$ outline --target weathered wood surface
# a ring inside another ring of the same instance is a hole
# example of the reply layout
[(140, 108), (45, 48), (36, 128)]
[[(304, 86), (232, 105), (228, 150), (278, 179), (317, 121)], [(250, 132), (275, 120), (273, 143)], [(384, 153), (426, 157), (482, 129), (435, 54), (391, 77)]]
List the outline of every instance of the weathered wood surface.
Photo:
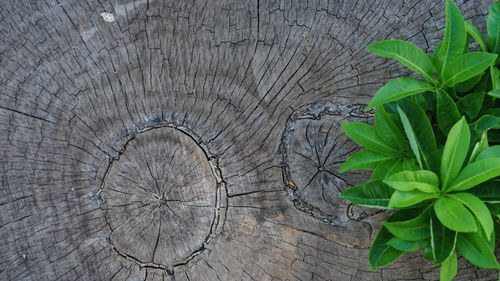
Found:
[[(339, 130), (339, 123), (352, 120), (371, 122), (371, 114), (361, 111), (376, 89), (389, 80), (409, 72), (393, 61), (378, 58), (364, 50), (366, 44), (389, 38), (406, 39), (431, 52), (441, 37), (444, 20), (444, 1), (357, 0), (335, 1), (191, 1), (121, 0), (105, 1), (47, 0), (39, 1), (1, 0), (0, 9), (0, 280), (420, 280), (437, 280), (438, 268), (415, 254), (405, 254), (398, 263), (372, 273), (366, 263), (369, 246), (386, 213), (353, 206), (337, 197), (344, 188), (367, 179), (364, 173), (338, 174), (338, 169), (349, 153), (359, 149)], [(492, 1), (462, 1), (457, 1), (465, 16), (484, 30), (485, 17)], [(460, 258), (458, 280), (496, 280), (496, 272), (474, 268)], [(99, 14), (109, 11), (115, 20), (107, 23)]]

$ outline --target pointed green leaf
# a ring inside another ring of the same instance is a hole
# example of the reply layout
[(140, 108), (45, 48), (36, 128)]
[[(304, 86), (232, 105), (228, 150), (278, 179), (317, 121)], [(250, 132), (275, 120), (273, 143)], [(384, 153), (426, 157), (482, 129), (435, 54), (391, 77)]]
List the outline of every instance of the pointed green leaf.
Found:
[(495, 146), (488, 147), (479, 153), (476, 159), (476, 161), (477, 161), (490, 158), (500, 158), (500, 145), (493, 145)]
[(342, 192), (340, 196), (342, 198), (351, 201), (351, 202), (359, 205), (372, 207), (383, 208), (387, 208), (390, 199), (394, 190), (389, 186), (380, 181), (376, 181), (374, 182), (370, 182), (359, 185), (354, 186)]
[(397, 149), (404, 149), (405, 143), (405, 138), (402, 131), (396, 124), (393, 120), (385, 110), (383, 106), (381, 106), (376, 108), (375, 119), (376, 130), (378, 134), (388, 145)]
[(500, 116), (484, 115), (483, 114), (478, 120), (471, 124), (470, 125), (471, 129), (474, 133), (474, 137), (478, 138), (473, 140), (477, 141), (482, 133), (491, 129), (500, 129)]
[(470, 262), (475, 265), (482, 268), (488, 268), (497, 269), (500, 267), (497, 261), (494, 252), (489, 243), (480, 230), (479, 232), (463, 233), (459, 233), (457, 241), (457, 248), (460, 253)]
[(486, 205), (477, 197), (469, 193), (455, 193), (453, 194), (448, 194), (448, 197), (452, 198), (460, 202), (468, 208), (475, 216), (477, 220), (481, 225), (485, 232), (487, 238), (489, 241), (494, 230), (493, 220), (491, 215)]
[(490, 90), (491, 90), (491, 75), (486, 75), (489, 74), (487, 71), (485, 71), (477, 85), (474, 87), (474, 91), (477, 92), (486, 92)]
[(431, 244), (433, 256), (433, 260), (435, 264), (439, 264), (446, 260), (452, 253), (455, 247), (457, 232), (451, 230), (445, 227), (439, 220), (433, 212), (430, 218), (430, 224)]
[(418, 141), (416, 135), (408, 118), (402, 109), (398, 106), (398, 109), (403, 126), (406, 134), (409, 141), (410, 146), (414, 155), (415, 156), (420, 168), (424, 167), (422, 163), (420, 150)]
[(403, 78), (398, 78), (391, 81), (378, 90), (368, 106), (367, 105), (367, 110), (380, 105), (390, 102), (398, 100), (402, 98), (427, 91), (435, 90), (433, 86), (421, 80), (412, 78), (402, 77)]
[(496, 66), (492, 65), (491, 67), (490, 65), (490, 73), (491, 77), (492, 89), (495, 90), (500, 89), (500, 71)]
[(485, 74), (485, 72), (481, 72), (481, 73), (469, 79), (462, 82), (458, 83), (454, 86), (454, 90), (459, 93), (465, 93), (472, 90), (480, 82), (482, 78)]
[(396, 237), (403, 240), (408, 241), (418, 241), (426, 239), (430, 237), (429, 218), (429, 209), (426, 209), (420, 214), (416, 217), (412, 219), (404, 221), (388, 222), (383, 222), (383, 225)]
[(386, 243), (388, 245), (400, 251), (406, 252), (410, 252), (419, 249), (427, 247), (429, 244), (428, 239), (416, 241), (405, 241), (396, 237), (394, 237)]
[(357, 152), (349, 157), (344, 163), (340, 169), (339, 173), (342, 173), (350, 170), (369, 169), (373, 169), (380, 163), (384, 161), (392, 159), (393, 161), (396, 157), (389, 155), (385, 154), (381, 154), (367, 150), (362, 150)]
[(400, 208), (412, 206), (425, 200), (435, 198), (439, 198), (439, 193), (430, 193), (422, 192), (418, 190), (412, 190), (407, 192), (399, 191), (395, 191), (392, 195), (390, 199), (388, 207), (391, 208)]
[[(384, 226), (382, 226), (372, 244), (369, 254), (369, 260), (370, 266), (372, 270), (376, 270), (377, 267), (382, 266), (389, 264), (398, 258), (403, 252), (391, 247), (386, 243), (394, 237)], [(392, 214), (387, 220), (388, 222), (401, 221), (408, 220), (413, 218), (417, 215), (422, 212), (422, 208), (415, 208), (411, 209), (407, 209), (398, 211)]]
[(461, 116), (458, 111), (457, 106), (451, 97), (443, 90), (439, 90), (437, 93), (437, 107), (436, 116), (438, 123), (439, 127), (444, 134), (447, 135), (452, 126), (458, 121), (459, 121)]
[(488, 181), (481, 184), (467, 191), (470, 193), (476, 196), (482, 200), (483, 202), (492, 203), (500, 203), (500, 179), (495, 179)]
[(459, 9), (451, 0), (446, 0), (446, 23), (443, 40), (439, 47), (439, 49), (436, 54), (436, 60), (438, 73), (442, 73), (444, 69), (447, 69), (450, 61), (463, 53), (466, 43), (466, 31), (463, 17)]
[(441, 265), (440, 272), (440, 281), (450, 281), (456, 276), (457, 272), (457, 256), (454, 250), (451, 254)]
[(478, 114), (480, 110), (484, 100), (485, 94), (484, 92), (480, 92), (476, 93), (472, 93), (460, 98), (456, 104), (459, 111), (464, 113), (465, 114), (470, 118), (475, 118)]
[(405, 108), (398, 107), (399, 112), (404, 129), (412, 150), (421, 168), (431, 170), (434, 172), (438, 172), (439, 166), (439, 158), (434, 134), (429, 120), (425, 113), (422, 109), (413, 103), (409, 103), (403, 107)]
[(445, 85), (451, 87), (460, 82), (465, 81), (479, 74), (495, 63), (497, 56), (496, 54), (492, 54), (481, 52), (471, 52), (457, 57), (451, 61), (449, 63), (443, 72), (443, 81)]
[(387, 184), (393, 188), (399, 191), (410, 191), (416, 189), (428, 193), (439, 192), (439, 180), (437, 175), (431, 171), (425, 170), (419, 170), (417, 171), (405, 171), (399, 172), (390, 176), (386, 178), (383, 182)]
[(480, 153), (489, 147), (487, 135), (487, 132), (483, 132), (481, 135), (481, 139), (474, 145), (468, 164), (474, 161)]
[(391, 159), (392, 160), (387, 160), (382, 162), (375, 168), (373, 172), (370, 180), (372, 181), (376, 181), (381, 180), (388, 176), (398, 172), (402, 170), (402, 160), (400, 159), (393, 160)]
[(473, 26), (471, 21), (465, 21), (465, 25), (466, 31), (470, 36), (472, 36), (484, 52), (488, 52), (487, 47), (483, 37), (481, 33), (477, 28)]
[(489, 51), (493, 53), (500, 54), (500, 4), (496, 0), (489, 10), (489, 14), (487, 20), (487, 39)]
[(349, 123), (345, 123), (341, 124), (342, 127), (347, 135), (357, 143), (369, 150), (379, 153), (392, 154), (397, 151), (393, 148), (389, 147), (380, 137), (377, 133), (375, 129), (369, 125), (364, 123), (354, 122)]
[(420, 170), (420, 168), (419, 168), (415, 158), (404, 158), (402, 162), (402, 170), (409, 171), (413, 171)]
[(488, 94), (489, 95), (495, 98), (500, 98), (500, 89), (496, 89), (496, 90), (489, 91)]
[(479, 184), (489, 180), (500, 175), (500, 158), (489, 158), (481, 160), (477, 160), (471, 163), (465, 167), (451, 184), (447, 190), (448, 192), (455, 191), (460, 191), (469, 189)]
[(465, 207), (462, 203), (452, 198), (446, 197), (442, 197), (436, 201), (434, 205), (434, 208), (436, 215), (441, 223), (448, 228), (455, 231), (462, 232), (467, 232), (476, 231), (477, 227), (473, 215)]
[(444, 148), (441, 163), (441, 185), (443, 190), (447, 187), (449, 183), (453, 181), (459, 173), (463, 165), (468, 152), (470, 141), (470, 131), (464, 116), (450, 129)]
[(388, 40), (382, 41), (367, 46), (367, 49), (376, 54), (383, 57), (396, 59), (413, 71), (422, 74), (427, 81), (434, 82), (434, 67), (429, 57), (418, 47), (408, 42), (400, 40)]
[(386, 228), (382, 226), (376, 236), (371, 246), (368, 257), (370, 267), (374, 272), (378, 267), (383, 266), (391, 263), (401, 256), (404, 252), (396, 249), (386, 244), (393, 236)]
[[(469, 47), (470, 43), (470, 37), (471, 37), (467, 32), (466, 35), (466, 40), (463, 51), (461, 52), (464, 53), (468, 52)], [(464, 24), (465, 26), (465, 21)]]

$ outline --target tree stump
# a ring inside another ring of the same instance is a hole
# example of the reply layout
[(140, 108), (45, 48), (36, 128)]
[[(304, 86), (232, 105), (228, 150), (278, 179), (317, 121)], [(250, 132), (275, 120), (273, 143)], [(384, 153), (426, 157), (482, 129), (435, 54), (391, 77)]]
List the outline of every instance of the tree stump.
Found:
[[(338, 197), (341, 191), (368, 178), (367, 172), (337, 173), (342, 162), (359, 148), (342, 133), (340, 122), (357, 121), (371, 123), (373, 114), (362, 110), (378, 88), (391, 79), (410, 73), (401, 64), (375, 56), (364, 49), (365, 45), (381, 40), (398, 38), (411, 41), (430, 54), (441, 39), (444, 25), (444, 1), (355, 0), (339, 1), (192, 1), (122, 0), (102, 1), (50, 0), (40, 1), (2, 0), (0, 4), (0, 280), (397, 280), (437, 280), (439, 268), (420, 257), (419, 253), (406, 254), (391, 266), (371, 272), (367, 260), (369, 246), (387, 213), (352, 205)], [(465, 16), (484, 32), (486, 16), (492, 1), (456, 1)], [(457, 280), (496, 280), (498, 272), (474, 268), (460, 257)]]

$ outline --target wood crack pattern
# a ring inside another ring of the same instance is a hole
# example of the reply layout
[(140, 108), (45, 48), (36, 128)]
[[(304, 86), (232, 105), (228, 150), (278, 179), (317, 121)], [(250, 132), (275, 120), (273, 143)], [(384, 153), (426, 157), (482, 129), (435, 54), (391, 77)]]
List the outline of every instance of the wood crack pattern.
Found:
[[(407, 40), (431, 54), (443, 35), (445, 6), (433, 0), (343, 0), (276, 1), (186, 0), (0, 0), (0, 199), (0, 280), (99, 280), (154, 281), (166, 280), (197, 281), (230, 280), (294, 281), (361, 280), (437, 280), (439, 269), (416, 254), (405, 255), (395, 264), (372, 273), (367, 260), (369, 246), (385, 215), (338, 200), (339, 192), (364, 178), (365, 174), (337, 174), (338, 167), (348, 154), (357, 149), (339, 133), (338, 123), (347, 120), (370, 121), (357, 105), (366, 104), (380, 86), (397, 77), (406, 76), (411, 72), (399, 63), (370, 54), (364, 46), (390, 37)], [(485, 33), (484, 19), (493, 0), (478, 1), (456, 0), (465, 17)], [(477, 269), (459, 258), (459, 280), (497, 280), (496, 271)], [(113, 20), (104, 21), (101, 13), (113, 14)]]

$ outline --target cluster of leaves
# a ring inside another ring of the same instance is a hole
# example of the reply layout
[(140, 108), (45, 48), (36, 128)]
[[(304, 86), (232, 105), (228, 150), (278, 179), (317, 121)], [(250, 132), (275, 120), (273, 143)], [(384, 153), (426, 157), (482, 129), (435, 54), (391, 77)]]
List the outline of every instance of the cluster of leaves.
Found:
[[(382, 57), (393, 58), (422, 76), (425, 80), (405, 77), (392, 80), (377, 91), (367, 109), (375, 108), (375, 127), (362, 123), (352, 123), (342, 124), (345, 133), (356, 142), (366, 148), (352, 155), (341, 168), (341, 172), (358, 169), (374, 169), (370, 181), (348, 189), (342, 193), (341, 197), (359, 205), (397, 210), (383, 224), (372, 244), (369, 255), (369, 262), (372, 269), (390, 264), (406, 252), (423, 249), (423, 257), (441, 265), (440, 280), (452, 280), (457, 271), (457, 251), (477, 267), (500, 269), (494, 253), (496, 238), (500, 238), (500, 139), (500, 71), (497, 66), (500, 61), (500, 2), (495, 2), (491, 8), (487, 21), (487, 38), (486, 43), (478, 29), (464, 19), (459, 9), (451, 0), (446, 0), (446, 25), (443, 39), (431, 57), (412, 43), (399, 40), (382, 41), (368, 46), (368, 50)], [(481, 51), (468, 52), (471, 37), (476, 41)]]

